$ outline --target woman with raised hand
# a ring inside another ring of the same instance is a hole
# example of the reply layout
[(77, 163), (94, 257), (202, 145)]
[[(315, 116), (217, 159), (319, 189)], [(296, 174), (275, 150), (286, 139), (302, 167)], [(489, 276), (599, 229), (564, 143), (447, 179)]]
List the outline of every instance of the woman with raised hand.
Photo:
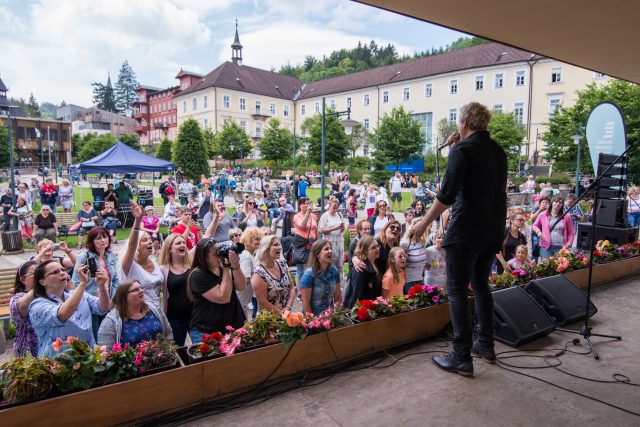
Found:
[(39, 263), (34, 260), (30, 260), (22, 264), (17, 270), (14, 288), (14, 293), (9, 302), (11, 322), (15, 325), (16, 331), (15, 339), (13, 345), (13, 357), (21, 357), (29, 355), (36, 357), (38, 352), (38, 340), (29, 318), (28, 308), (35, 296), (34, 291), (34, 276), (35, 270)]
[[(315, 241), (317, 237), (317, 233), (318, 225), (313, 211), (314, 207), (312, 202), (306, 197), (300, 197), (298, 200), (298, 213), (294, 216), (293, 221), (294, 228), (293, 251), (301, 253), (310, 251), (311, 245), (310, 241)], [(309, 256), (296, 264), (296, 287), (299, 288), (300, 280), (304, 272)]]
[(139, 282), (132, 280), (127, 280), (120, 283), (113, 298), (114, 306), (106, 316), (99, 329), (97, 341), (99, 345), (105, 345), (109, 352), (115, 343), (124, 344), (135, 346), (143, 341), (155, 339), (159, 336), (168, 340), (173, 339), (172, 329), (166, 316), (160, 308), (146, 303), (144, 291)]
[(322, 239), (314, 242), (310, 254), (309, 267), (305, 272), (301, 280), (300, 287), (301, 298), (304, 312), (310, 312), (317, 316), (326, 309), (342, 303), (342, 298), (340, 285), (341, 281), (341, 276), (338, 269), (333, 261), (333, 245), (327, 240)]
[(363, 236), (359, 241), (356, 250), (356, 259), (362, 262), (364, 266), (361, 271), (353, 270), (348, 284), (345, 290), (344, 302), (344, 306), (348, 308), (352, 308), (358, 300), (366, 299), (373, 300), (382, 295), (382, 288), (381, 284), (382, 274), (376, 265), (377, 261), (380, 256), (380, 248), (378, 243), (372, 236)]
[(407, 224), (407, 229), (400, 242), (400, 246), (405, 250), (406, 256), (406, 265), (405, 269), (406, 277), (406, 283), (402, 291), (406, 294), (410, 288), (417, 284), (424, 284), (425, 265), (427, 257), (427, 252), (425, 238), (425, 234), (418, 235), (414, 230), (415, 225), (420, 221), (420, 218), (415, 218), (412, 222)]
[(140, 227), (142, 218), (144, 214), (142, 208), (135, 202), (131, 202), (131, 213), (134, 217), (134, 221), (131, 234), (124, 252), (121, 256), (121, 265), (122, 269), (121, 280), (137, 280), (145, 291), (146, 302), (160, 307), (160, 292), (164, 278), (158, 264), (152, 257), (154, 251), (152, 238), (147, 232), (141, 231)]
[(248, 227), (257, 227), (259, 228), (263, 226), (263, 221), (255, 199), (251, 197), (244, 200), (244, 207), (243, 211), (239, 211), (236, 221), (238, 227), (243, 230)]
[(163, 301), (164, 311), (172, 328), (175, 341), (180, 347), (184, 345), (189, 328), (192, 312), (192, 303), (188, 296), (188, 279), (191, 267), (191, 259), (184, 236), (180, 234), (172, 234), (167, 237), (160, 251), (159, 262), (163, 276), (163, 292), (166, 296)]
[(337, 197), (331, 196), (329, 199), (329, 206), (326, 212), (321, 215), (318, 225), (318, 231), (323, 234), (324, 239), (328, 240), (331, 244), (333, 253), (332, 258), (341, 278), (342, 276), (344, 261), (344, 236), (345, 224), (341, 215), (338, 211), (339, 201)]
[(196, 343), (202, 341), (202, 336), (206, 333), (218, 332), (225, 333), (227, 325), (237, 329), (242, 326), (246, 319), (238, 298), (235, 291), (243, 291), (247, 285), (245, 277), (239, 267), (239, 256), (229, 249), (228, 258), (219, 258), (218, 253), (219, 243), (213, 238), (201, 240), (196, 247), (193, 262), (193, 267), (188, 280), (188, 290), (193, 302), (193, 306), (189, 334), (192, 342)]
[(287, 262), (281, 259), (282, 249), (278, 236), (271, 235), (262, 238), (259, 249), (256, 254), (256, 260), (257, 266), (251, 280), (251, 284), (260, 309), (271, 311), (280, 314), (286, 310), (290, 311), (295, 300), (296, 294), (291, 277), (288, 271)]
[[(80, 280), (77, 288), (69, 292), (64, 291), (69, 277), (65, 269), (56, 261), (51, 260), (41, 264), (36, 268), (34, 276), (34, 299), (29, 306), (29, 318), (38, 338), (38, 357), (53, 356), (58, 352), (63, 341), (72, 336), (87, 342), (92, 347), (96, 343), (92, 329), (92, 314), (103, 315), (110, 309), (109, 291), (105, 274), (101, 271), (96, 272), (96, 279), (98, 286), (98, 297), (87, 294), (85, 289), (89, 279), (89, 269), (86, 264), (77, 269), (77, 273)], [(55, 342), (56, 348), (52, 346)]]
[(192, 219), (192, 211), (186, 206), (178, 206), (176, 209), (176, 214), (178, 219), (178, 223), (170, 231), (175, 234), (181, 234), (185, 239), (189, 250), (193, 249), (202, 236), (200, 231), (198, 228), (198, 223)]
[[(73, 283), (77, 286), (81, 280), (78, 271), (80, 267), (94, 262), (97, 271), (101, 271), (104, 275), (109, 289), (109, 298), (113, 297), (120, 282), (120, 275), (117, 264), (118, 260), (116, 255), (112, 250), (111, 243), (112, 241), (108, 231), (102, 227), (95, 227), (89, 231), (86, 246), (87, 250), (78, 255), (73, 273), (72, 279)], [(91, 295), (97, 296), (98, 288), (97, 275), (93, 277), (90, 273), (86, 287), (86, 292)], [(94, 336), (97, 337), (99, 326), (104, 317), (99, 315), (93, 315), (92, 319)]]
[[(36, 244), (36, 254), (32, 259), (39, 263), (53, 259), (57, 260), (61, 264), (68, 270), (71, 271), (76, 264), (77, 256), (68, 246), (66, 242), (62, 242), (58, 245), (54, 244), (50, 239), (43, 239)], [(67, 256), (53, 256), (56, 250), (63, 251)]]

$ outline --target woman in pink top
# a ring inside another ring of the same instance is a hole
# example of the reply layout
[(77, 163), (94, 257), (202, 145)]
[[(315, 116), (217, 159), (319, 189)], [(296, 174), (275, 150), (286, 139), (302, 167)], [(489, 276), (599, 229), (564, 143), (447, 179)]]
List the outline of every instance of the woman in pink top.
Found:
[[(313, 210), (314, 207), (310, 200), (306, 197), (300, 197), (298, 200), (298, 204), (299, 212), (293, 217), (294, 231), (298, 238), (305, 239), (309, 239), (314, 242), (317, 238), (317, 233), (318, 225)], [(296, 287), (299, 289), (300, 280), (305, 271), (306, 263), (307, 262), (296, 264)], [(311, 247), (311, 242), (305, 246), (307, 246), (307, 252), (309, 252)]]
[(155, 213), (152, 205), (147, 205), (145, 208), (145, 214), (142, 218), (141, 229), (146, 232), (151, 236), (153, 243), (154, 252), (158, 252), (162, 244), (163, 240), (162, 234), (159, 231), (160, 228), (159, 223), (160, 219)]
[(547, 259), (556, 253), (562, 248), (569, 249), (573, 243), (574, 231), (572, 221), (570, 215), (565, 215), (560, 222), (559, 221), (552, 231), (551, 227), (559, 219), (562, 214), (564, 203), (564, 199), (559, 196), (554, 197), (550, 206), (546, 212), (542, 212), (536, 219), (532, 228), (534, 233), (540, 237), (540, 258)]

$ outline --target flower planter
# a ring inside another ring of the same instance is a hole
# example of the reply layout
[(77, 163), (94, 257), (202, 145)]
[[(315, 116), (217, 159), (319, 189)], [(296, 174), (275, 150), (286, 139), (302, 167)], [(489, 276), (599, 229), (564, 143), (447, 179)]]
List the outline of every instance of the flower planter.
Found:
[(218, 353), (206, 356), (194, 356), (193, 352), (198, 345), (191, 345), (191, 346), (184, 348), (184, 352), (179, 351), (179, 355), (180, 355), (185, 365), (190, 365), (202, 362), (219, 358), (226, 356), (222, 353)]
[(176, 410), (198, 404), (201, 400), (201, 370), (199, 366), (185, 367), (181, 364), (180, 359), (176, 358), (176, 368), (168, 366), (148, 371), (142, 376), (112, 384), (41, 400), (31, 403), (25, 402), (9, 407), (0, 405), (0, 416), (3, 426), (37, 425), (41, 426), (82, 425), (102, 426), (122, 423), (167, 411)]
[[(597, 287), (640, 272), (640, 256), (636, 256), (602, 264), (594, 264), (592, 272), (592, 287)], [(583, 290), (587, 290), (588, 280), (588, 269), (586, 268), (563, 274), (565, 277)]]

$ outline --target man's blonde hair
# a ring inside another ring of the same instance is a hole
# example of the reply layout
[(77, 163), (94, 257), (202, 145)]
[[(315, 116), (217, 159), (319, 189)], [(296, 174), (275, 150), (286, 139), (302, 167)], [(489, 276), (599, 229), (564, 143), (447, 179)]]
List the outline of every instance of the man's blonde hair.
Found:
[(479, 131), (486, 130), (491, 119), (491, 112), (483, 105), (476, 102), (472, 102), (461, 107), (460, 114), (460, 122), (465, 122), (467, 127), (468, 128), (473, 131)]

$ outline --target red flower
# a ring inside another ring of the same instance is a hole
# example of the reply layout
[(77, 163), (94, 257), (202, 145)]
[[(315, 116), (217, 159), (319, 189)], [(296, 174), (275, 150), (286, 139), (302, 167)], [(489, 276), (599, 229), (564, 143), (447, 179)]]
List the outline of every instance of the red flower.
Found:
[(201, 344), (200, 345), (199, 350), (201, 354), (205, 354), (210, 351), (210, 347), (208, 344), (204, 343), (203, 343)]
[(409, 299), (413, 299), (414, 298), (416, 294), (420, 293), (424, 290), (423, 289), (421, 285), (415, 285), (411, 288), (410, 288), (407, 294), (407, 295)]
[(360, 306), (361, 308), (368, 309), (374, 309), (376, 304), (373, 301), (369, 300), (359, 300)]
[(599, 251), (595, 250), (594, 249), (593, 255), (596, 256), (601, 256), (601, 253)]
[(357, 314), (357, 319), (360, 321), (366, 321), (371, 319), (371, 318), (367, 309), (368, 308), (362, 307), (358, 309)]
[(220, 342), (222, 339), (222, 334), (219, 332), (213, 332), (210, 336), (210, 338), (218, 342)]
[(632, 243), (633, 247), (640, 247), (640, 242), (636, 241)]

